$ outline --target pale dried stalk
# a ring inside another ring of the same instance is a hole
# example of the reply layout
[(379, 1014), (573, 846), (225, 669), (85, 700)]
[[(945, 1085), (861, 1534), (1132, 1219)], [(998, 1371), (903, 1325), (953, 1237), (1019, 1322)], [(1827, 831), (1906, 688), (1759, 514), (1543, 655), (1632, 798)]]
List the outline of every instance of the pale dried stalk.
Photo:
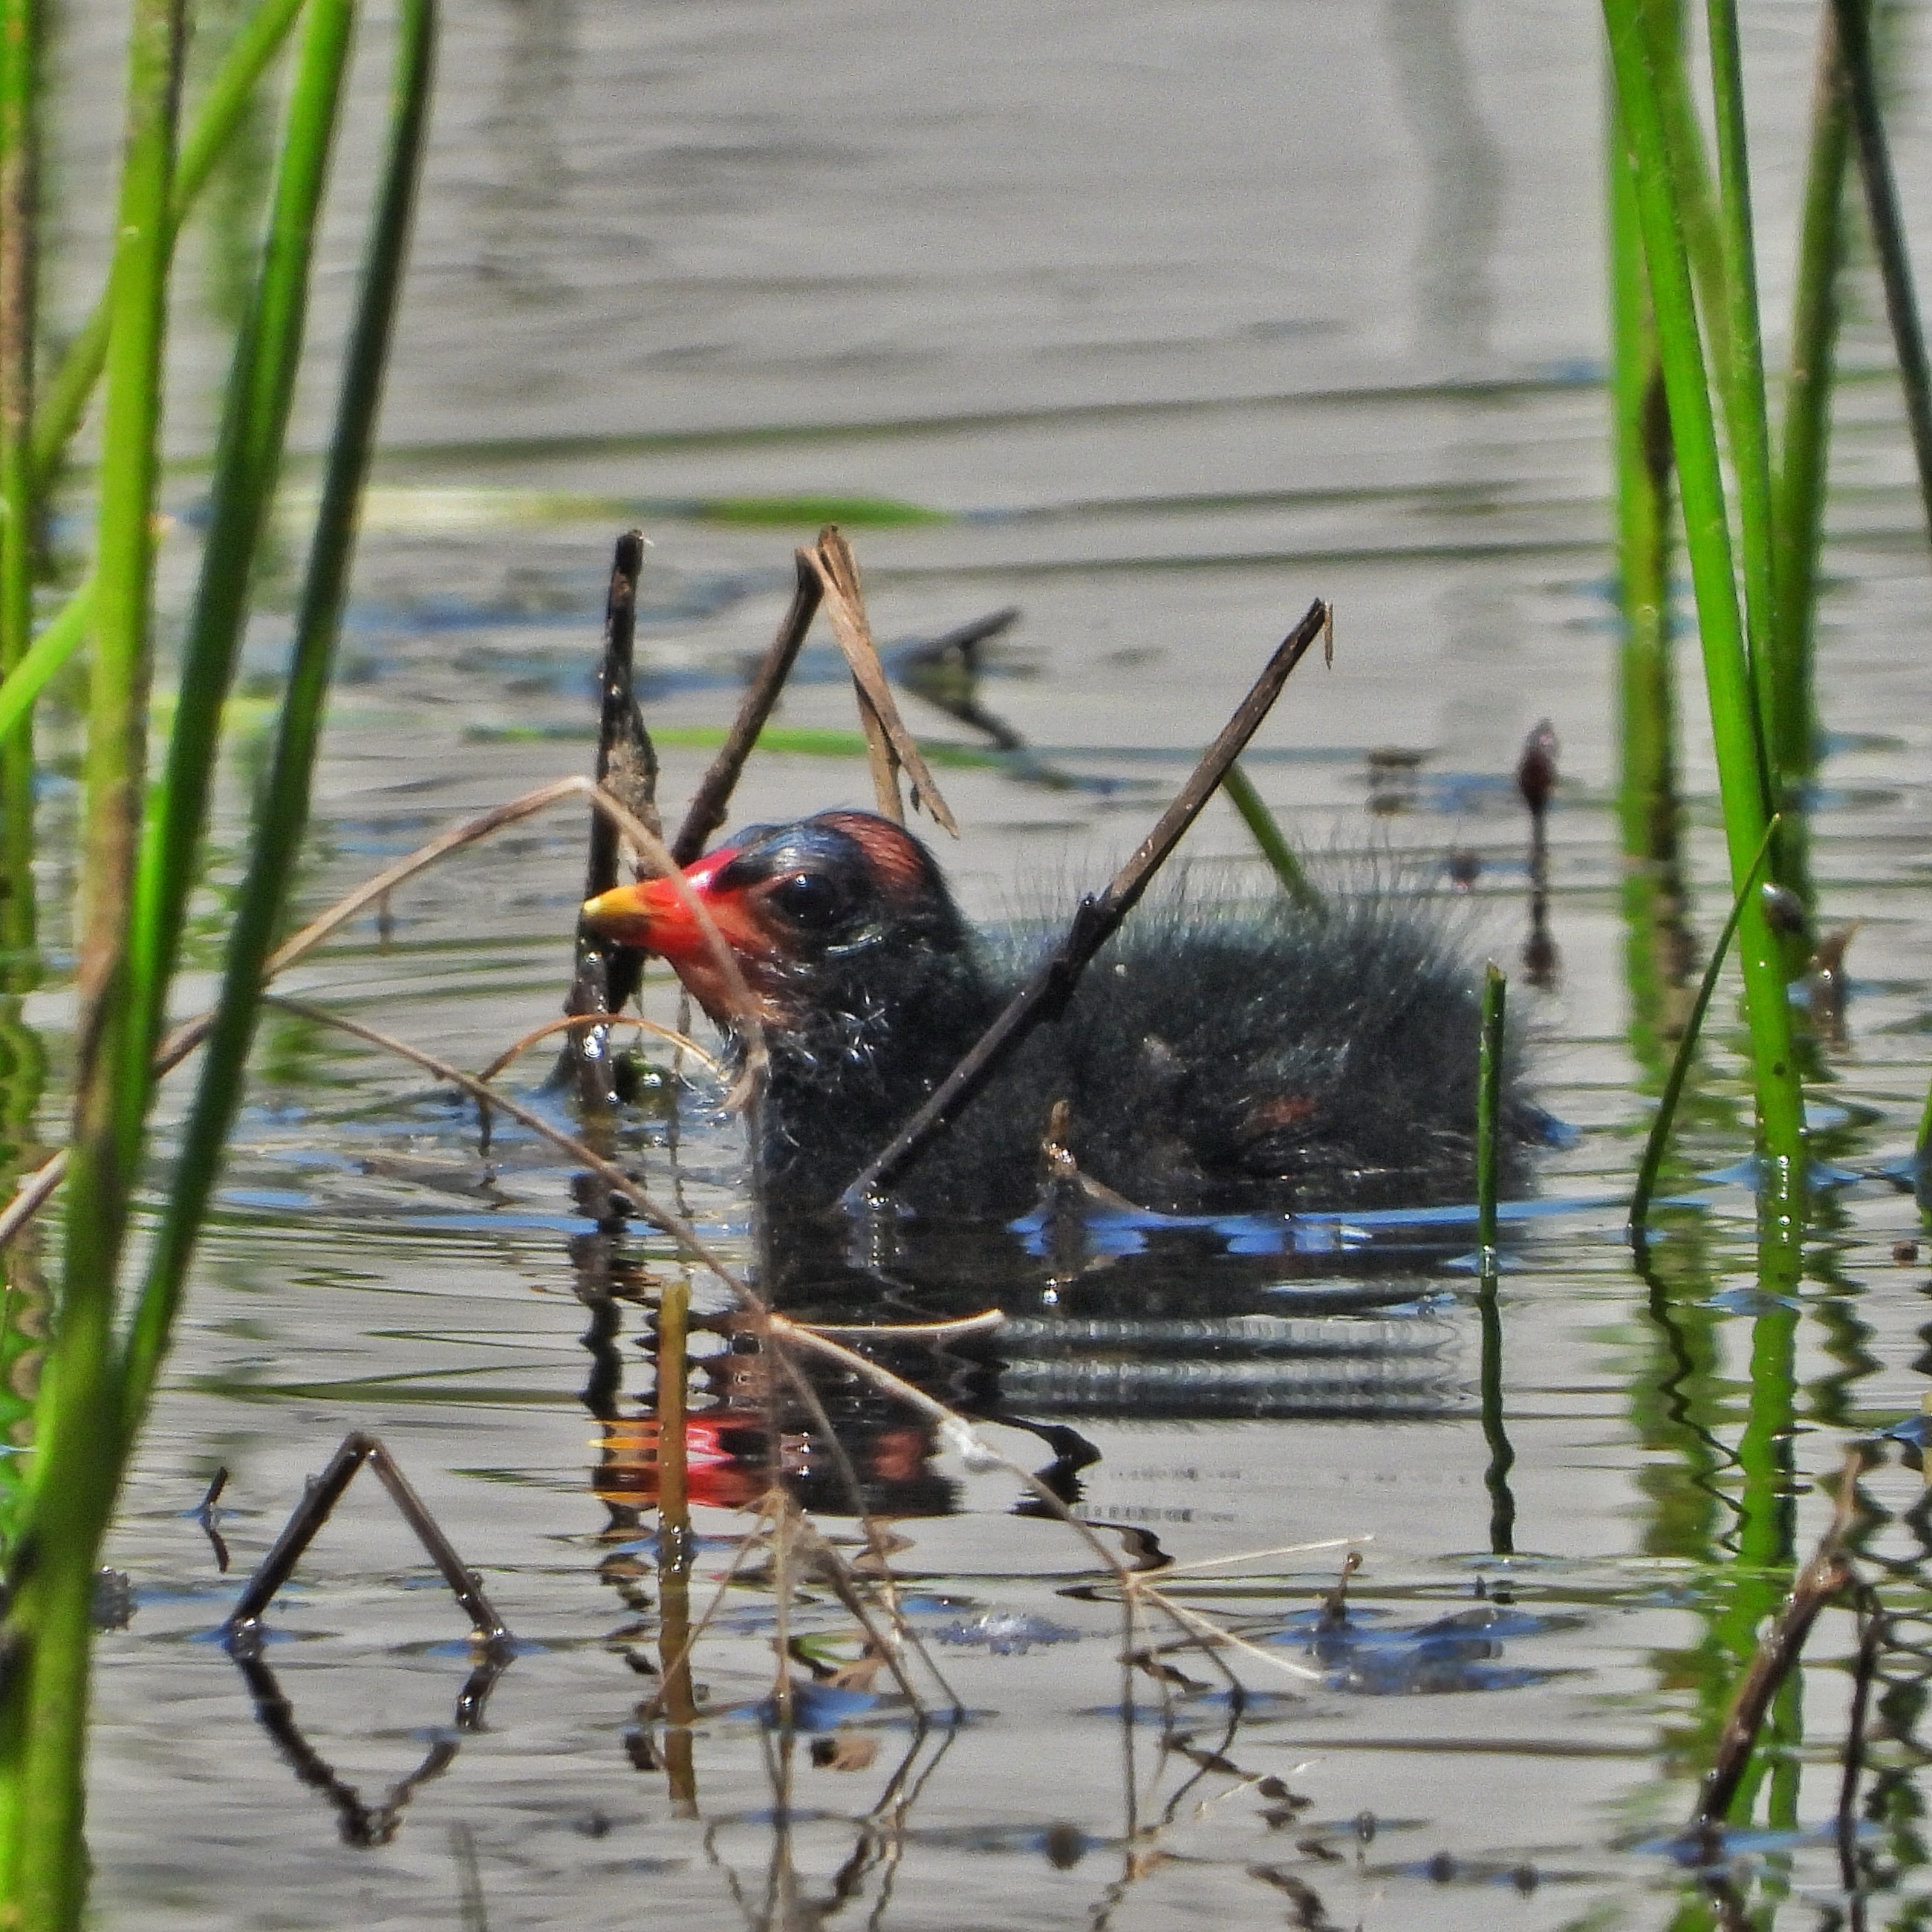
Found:
[[(566, 800), (581, 796), (612, 821), (650, 864), (670, 879), (685, 907), (696, 919), (723, 980), (731, 1019), (745, 1042), (746, 1064), (741, 1090), (761, 1079), (766, 1059), (760, 1012), (732, 953), (662, 843), (612, 796), (588, 778), (575, 775), (538, 788), (444, 832), (352, 890), (296, 934), (270, 957), (264, 968), (264, 984), (271, 982), (370, 905), (385, 901), (396, 886), (449, 855)], [(0, 1211), (0, 1247), (4, 1247), (53, 1196), (64, 1174), (68, 1156), (63, 1148), (23, 1178), (14, 1196)], [(214, 1016), (206, 1012), (184, 1023), (165, 1039), (156, 1056), (157, 1074), (164, 1075), (180, 1065), (208, 1037)]]
[[(982, 1440), (964, 1416), (902, 1378), (814, 1328), (768, 1311), (764, 1325), (775, 1340), (794, 1340), (802, 1347), (865, 1377), (872, 1384), (939, 1424), (942, 1440), (974, 1463), (1001, 1468), (1016, 1479), (1081, 1540), (1128, 1596), (1154, 1603), (1189, 1639), (1199, 1643), (1204, 1654), (1232, 1684), (1236, 1681), (1213, 1645), (1202, 1641), (1188, 1620), (1192, 1618), (1238, 1648), (1243, 1646), (1204, 1618), (1180, 1609), (1148, 1587), (1109, 1549), (1090, 1524), (1076, 1515), (1043, 1481)], [(1295, 1674), (1318, 1676), (1260, 1653), (1270, 1664)]]
[(958, 826), (900, 714), (872, 639), (863, 605), (856, 562), (849, 544), (835, 525), (826, 526), (814, 548), (804, 554), (818, 578), (836, 638), (850, 668), (858, 698), (861, 722), (866, 734), (880, 811), (896, 821), (904, 823), (897, 783), (897, 769), (902, 766), (913, 788), (914, 800), (948, 832), (958, 837)]
[(594, 1027), (626, 1025), (658, 1036), (697, 1058), (713, 1076), (722, 1078), (724, 1070), (717, 1060), (685, 1034), (639, 1015), (583, 1014), (554, 1018), (524, 1034), (478, 1072), (476, 1077), (484, 1083), (494, 1080), (514, 1060), (531, 1046), (560, 1032), (581, 1030)]
[(754, 1292), (712, 1250), (687, 1221), (657, 1202), (634, 1177), (534, 1112), (446, 1060), (354, 1018), (304, 1001), (277, 994), (265, 994), (263, 1002), (340, 1030), (423, 1069), (438, 1079), (458, 1087), (488, 1106), (508, 1115), (593, 1172), (614, 1192), (622, 1195), (644, 1219), (676, 1241), (684, 1256), (708, 1270), (754, 1311), (763, 1312), (764, 1305)]

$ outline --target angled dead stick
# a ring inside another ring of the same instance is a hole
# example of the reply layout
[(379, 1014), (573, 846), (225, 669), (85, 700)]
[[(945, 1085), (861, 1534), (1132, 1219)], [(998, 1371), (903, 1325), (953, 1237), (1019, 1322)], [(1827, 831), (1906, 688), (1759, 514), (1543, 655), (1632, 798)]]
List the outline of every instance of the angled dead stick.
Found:
[(1102, 893), (1083, 898), (1064, 938), (970, 1051), (890, 1144), (846, 1189), (843, 1199), (856, 1204), (889, 1190), (937, 1136), (945, 1130), (1041, 1021), (1058, 1015), (1091, 958), (1123, 922), (1264, 718), (1288, 676), (1317, 638), (1330, 635), (1330, 608), (1318, 598), (1275, 652), (1262, 675), (1156, 824)]
[(872, 752), (874, 779), (881, 813), (903, 824), (896, 773), (902, 767), (913, 787), (914, 800), (947, 831), (958, 836), (958, 826), (902, 717), (872, 638), (864, 610), (856, 559), (837, 526), (826, 526), (814, 549), (804, 554), (818, 577), (837, 640), (850, 668), (858, 696), (860, 718)]
[(372, 1468), (465, 1611), (471, 1616), (477, 1641), (497, 1648), (511, 1642), (510, 1633), (482, 1588), (379, 1438), (359, 1431), (346, 1436), (322, 1476), (314, 1480), (220, 1630), (225, 1641), (244, 1642), (364, 1462)]
[(680, 866), (689, 864), (700, 855), (708, 838), (724, 823), (739, 776), (782, 690), (822, 598), (820, 580), (806, 550), (794, 552), (796, 582), (793, 598), (771, 645), (757, 668), (726, 739), (694, 791), (670, 850)]
[(1686, 1838), (1708, 1839), (1721, 1827), (1750, 1757), (1759, 1731), (1780, 1688), (1796, 1664), (1816, 1618), (1828, 1602), (1858, 1582), (1858, 1573), (1842, 1546), (1855, 1508), (1858, 1480), (1870, 1462), (1868, 1446), (1858, 1444), (1847, 1452), (1833, 1518), (1813, 1556), (1798, 1573), (1780, 1612), (1758, 1646), (1726, 1718), (1711, 1768), (1702, 1781), (1697, 1807), (1686, 1829)]

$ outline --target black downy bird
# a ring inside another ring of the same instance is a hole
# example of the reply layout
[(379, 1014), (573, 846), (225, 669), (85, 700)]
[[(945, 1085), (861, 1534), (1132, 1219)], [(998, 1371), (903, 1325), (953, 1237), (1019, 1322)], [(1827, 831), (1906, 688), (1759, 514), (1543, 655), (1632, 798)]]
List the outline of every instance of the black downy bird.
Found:
[[(1407, 1205), (1472, 1198), (1480, 998), (1451, 934), (1424, 909), (1371, 894), (1310, 910), (1288, 904), (1220, 911), (1180, 894), (1143, 905), (1094, 960), (1061, 1017), (1042, 1025), (905, 1176), (896, 1193), (920, 1213), (963, 1216), (1022, 1212), (1040, 1198), (1049, 1122), (1084, 1176), (1142, 1207), (1176, 1214)], [(1022, 944), (976, 933), (962, 916), (931, 853), (902, 828), (870, 813), (836, 810), (792, 824), (749, 828), (686, 868), (684, 878), (730, 948), (760, 1007), (772, 1061), (758, 1154), (772, 1204), (796, 1211), (828, 1208), (974, 1043), (1034, 963)], [(670, 884), (660, 879), (603, 892), (584, 908), (593, 932), (663, 956), (715, 1022), (730, 1030), (730, 1004), (702, 931)], [(1504, 1090), (1511, 1175), (1544, 1118), (1524, 1094), (1512, 1051)]]

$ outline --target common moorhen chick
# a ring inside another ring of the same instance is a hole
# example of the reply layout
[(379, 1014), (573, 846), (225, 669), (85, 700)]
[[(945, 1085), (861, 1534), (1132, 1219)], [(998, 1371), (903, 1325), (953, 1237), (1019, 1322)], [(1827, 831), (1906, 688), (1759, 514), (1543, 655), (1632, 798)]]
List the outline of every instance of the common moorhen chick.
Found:
[[(1286, 904), (1222, 912), (1182, 892), (1142, 907), (1094, 960), (1062, 1017), (1042, 1026), (905, 1178), (900, 1198), (926, 1213), (1023, 1210), (1040, 1196), (1042, 1140), (1056, 1102), (1067, 1103), (1064, 1140), (1084, 1175), (1144, 1207), (1174, 1213), (1401, 1204), (1472, 1197), (1480, 1000), (1450, 935), (1426, 914), (1373, 894), (1307, 911)], [(838, 810), (792, 824), (751, 828), (688, 868), (684, 876), (734, 951), (762, 1011), (772, 1061), (759, 1154), (772, 1201), (800, 1210), (829, 1205), (974, 1042), (1032, 964), (1026, 944), (974, 932), (925, 846), (885, 818)], [(712, 1018), (728, 1028), (728, 1007), (701, 932), (668, 883), (619, 887), (587, 902), (584, 916), (594, 932), (664, 956)], [(1506, 1088), (1512, 1145), (1533, 1135), (1537, 1116), (1512, 1073)]]

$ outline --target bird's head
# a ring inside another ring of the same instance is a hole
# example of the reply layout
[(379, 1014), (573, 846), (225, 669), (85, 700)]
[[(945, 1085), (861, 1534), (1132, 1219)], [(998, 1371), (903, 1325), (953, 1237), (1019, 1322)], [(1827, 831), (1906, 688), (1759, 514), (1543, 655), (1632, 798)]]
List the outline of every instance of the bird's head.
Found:
[[(859, 812), (833, 812), (785, 825), (752, 827), (684, 869), (683, 880), (729, 947), (770, 1025), (796, 1029), (822, 1011), (836, 990), (862, 983), (876, 996), (889, 990), (892, 974), (932, 957), (964, 958), (969, 934), (932, 856), (919, 841), (885, 818)], [(670, 881), (659, 878), (617, 888), (586, 902), (582, 916), (592, 933), (662, 956), (714, 1020), (728, 1024), (732, 1006), (702, 926)]]

